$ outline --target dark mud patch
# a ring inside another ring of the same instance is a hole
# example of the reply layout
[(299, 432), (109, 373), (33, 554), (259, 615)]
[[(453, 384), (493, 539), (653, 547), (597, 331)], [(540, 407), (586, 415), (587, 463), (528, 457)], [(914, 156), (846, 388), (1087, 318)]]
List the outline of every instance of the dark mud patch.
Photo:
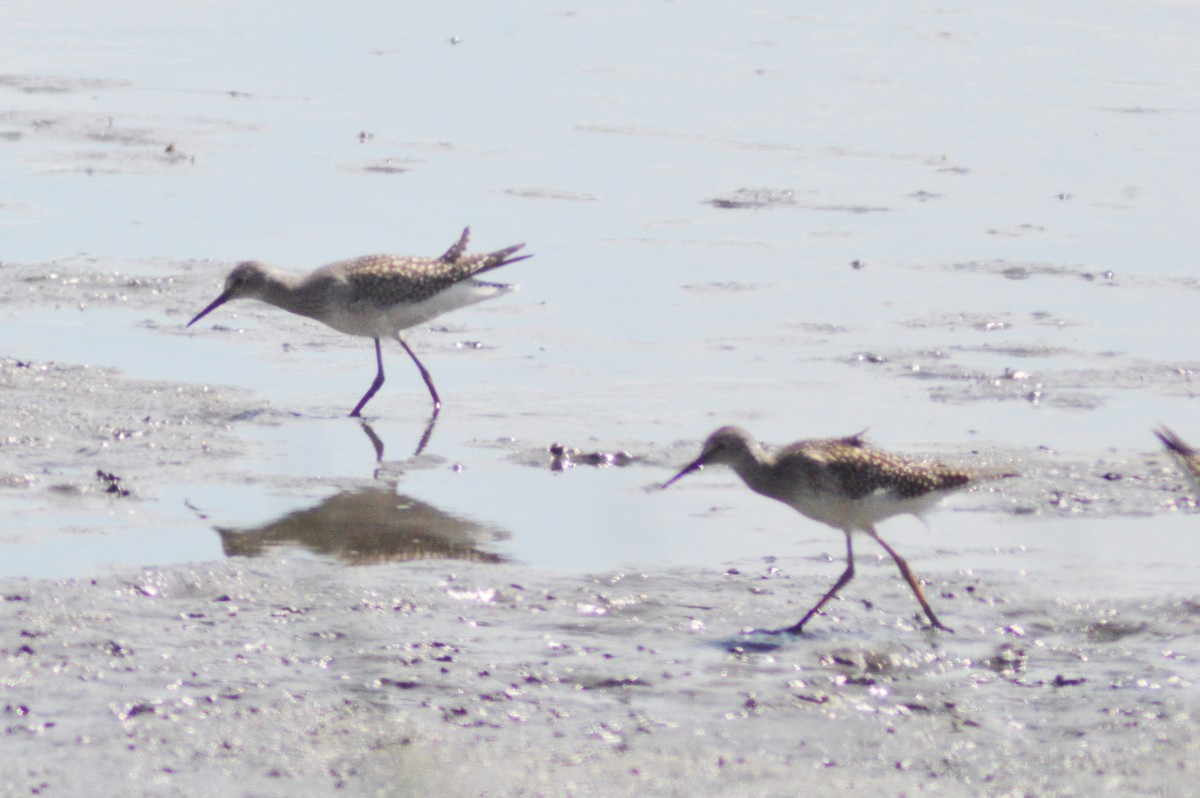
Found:
[(715, 282), (694, 283), (683, 285), (683, 290), (699, 294), (721, 294), (749, 292), (767, 289), (770, 285), (764, 284), (745, 283), (734, 281), (713, 281)]
[(1098, 271), (1079, 264), (1068, 264), (1048, 262), (1030, 262), (993, 260), (914, 265), (914, 268), (940, 270), (964, 273), (987, 274), (1018, 281), (1039, 278), (1053, 278), (1074, 279), (1104, 287), (1135, 286), (1144, 287), (1181, 288), (1200, 291), (1200, 278), (1183, 276), (1155, 275), (1145, 275), (1134, 272), (1120, 273), (1110, 270)]
[[(204, 156), (213, 151), (221, 139), (254, 128), (228, 120), (205, 118), (179, 118), (77, 111), (38, 111), (12, 110), (0, 112), (0, 125), (8, 139), (17, 145), (16, 156), (40, 171), (48, 173), (121, 174), (170, 174), (204, 165)], [(100, 82), (96, 89), (131, 88), (123, 84)], [(64, 88), (47, 91), (66, 92), (82, 89)], [(65, 81), (62, 86), (75, 86), (77, 82)]]
[(617, 443), (610, 441), (594, 441), (577, 445), (567, 442), (553, 441), (548, 444), (533, 444), (506, 436), (482, 445), (506, 452), (508, 461), (522, 467), (559, 472), (568, 472), (580, 468), (584, 470), (591, 469), (622, 468), (653, 463), (660, 466), (669, 455), (665, 454), (663, 447), (637, 442), (624, 441)]
[(752, 189), (742, 188), (734, 191), (726, 195), (704, 200), (703, 203), (721, 209), (759, 209), (794, 206), (797, 202), (795, 193), (788, 189)]
[(923, 368), (913, 375), (924, 379), (953, 381), (959, 383), (931, 389), (930, 396), (935, 401), (958, 403), (980, 401), (1026, 401), (1035, 405), (1045, 404), (1069, 409), (1092, 410), (1103, 406), (1112, 400), (1112, 390), (1129, 390), (1150, 391), (1167, 396), (1191, 397), (1196, 395), (1197, 389), (1193, 376), (1200, 367), (1200, 363), (1171, 366), (1159, 363), (1135, 363), (1107, 370), (1099, 369), (1038, 369), (1032, 370), (1007, 368), (1000, 374), (980, 374), (969, 369), (946, 367)]
[(894, 211), (896, 209), (885, 206), (876, 206), (861, 204), (820, 204), (812, 206), (812, 210), (859, 214), (882, 213)]
[(574, 202), (594, 202), (598, 200), (596, 196), (582, 192), (569, 191), (558, 189), (536, 188), (510, 188), (494, 192), (502, 195), (526, 199)]
[(749, 209), (756, 210), (795, 207), (808, 210), (862, 214), (888, 212), (894, 210), (893, 208), (863, 204), (851, 204), (831, 203), (810, 199), (803, 200), (791, 189), (751, 189), (743, 188), (712, 198), (702, 200), (702, 203), (720, 209), (732, 210)]
[(843, 334), (849, 331), (848, 327), (839, 324), (810, 322), (799, 322), (786, 325), (790, 328), (807, 335), (817, 336), (819, 340), (824, 340), (829, 337)]
[(0, 74), (0, 88), (8, 88), (31, 94), (63, 94), (79, 92), (92, 92), (109, 89), (128, 88), (135, 85), (129, 81), (106, 79), (89, 79), (36, 75)]
[(384, 158), (348, 164), (341, 167), (346, 171), (371, 175), (397, 175), (410, 173), (425, 161), (417, 159), (402, 159)]
[(497, 443), (500, 447), (509, 451), (509, 458), (513, 463), (525, 467), (561, 472), (569, 472), (579, 469), (583, 470), (617, 468), (621, 469), (647, 466), (653, 469), (669, 470), (676, 461), (684, 457), (679, 450), (689, 450), (693, 444), (684, 442), (668, 445), (662, 445), (640, 441), (624, 441), (617, 443), (607, 441), (576, 445), (556, 441), (544, 446), (527, 446), (516, 440), (508, 440)]
[(918, 190), (918, 191), (911, 193), (907, 196), (920, 202), (927, 202), (932, 200), (945, 198), (943, 194), (937, 192), (933, 192), (922, 190)]
[(881, 348), (850, 353), (843, 361), (853, 366), (880, 369), (896, 378), (913, 379), (929, 383), (929, 396), (933, 401), (960, 404), (987, 401), (1016, 401), (1075, 410), (1093, 410), (1112, 402), (1120, 391), (1132, 391), (1154, 396), (1192, 398), (1200, 392), (1195, 376), (1200, 373), (1200, 361), (1148, 360), (1115, 352), (1088, 353), (1071, 346), (1041, 342), (1020, 343), (1003, 341), (1006, 332), (1036, 328), (1065, 329), (1079, 324), (1052, 314), (958, 314), (906, 321), (904, 327), (992, 334), (999, 340), (977, 345), (956, 344), (919, 349)]
[(600, 468), (629, 466), (637, 461), (637, 457), (626, 451), (588, 451), (575, 447), (554, 443), (547, 448), (550, 458), (549, 468), (553, 471), (562, 471), (580, 466), (587, 466)]
[(1027, 238), (1039, 236), (1048, 232), (1044, 226), (1027, 223), (1001, 228), (989, 228), (984, 232), (989, 235), (1011, 238)]
[(957, 311), (946, 312), (928, 313), (902, 321), (901, 326), (912, 329), (929, 329), (944, 330), (952, 332), (965, 329), (981, 332), (999, 332), (1019, 327), (1046, 327), (1057, 329), (1078, 326), (1083, 322), (1049, 311), (1037, 311), (1022, 313), (1003, 311), (988, 313)]
[(839, 146), (809, 146), (787, 142), (775, 142), (747, 139), (719, 137), (704, 133), (669, 128), (628, 125), (581, 124), (575, 126), (574, 130), (581, 133), (620, 136), (649, 139), (663, 139), (694, 143), (756, 153), (774, 153), (803, 157), (818, 157), (905, 162), (932, 167), (939, 173), (966, 174), (972, 170), (955, 164), (946, 156), (914, 153), (881, 151)]
[(117, 497), (123, 498), (131, 495), (130, 490), (123, 485), (123, 478), (113, 473), (98, 469), (95, 474), (103, 487), (105, 493)]

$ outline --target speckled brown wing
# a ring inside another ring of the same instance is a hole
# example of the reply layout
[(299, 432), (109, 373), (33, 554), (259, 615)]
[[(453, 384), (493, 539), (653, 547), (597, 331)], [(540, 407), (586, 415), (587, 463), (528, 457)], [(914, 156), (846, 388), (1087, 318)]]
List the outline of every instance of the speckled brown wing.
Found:
[(463, 259), (450, 263), (437, 259), (392, 255), (375, 255), (358, 258), (343, 266), (343, 275), (351, 291), (351, 300), (356, 303), (363, 302), (385, 307), (403, 303), (414, 303), (426, 300), (456, 283), (472, 276), (478, 269), (473, 258)]
[(460, 237), (438, 260), (447, 263), (452, 263), (459, 260), (465, 253), (469, 242), (470, 232), (470, 227), (465, 227)]
[(970, 472), (939, 465), (924, 465), (900, 456), (872, 448), (866, 445), (859, 435), (846, 438), (807, 442), (794, 445), (825, 470), (827, 478), (835, 482), (831, 487), (840, 495), (855, 500), (876, 492), (888, 492), (900, 499), (916, 498), (935, 492), (950, 491), (967, 485), (971, 480)]
[(455, 253), (458, 244), (439, 259), (394, 255), (373, 255), (334, 265), (341, 268), (343, 276), (350, 288), (352, 302), (366, 302), (384, 307), (402, 303), (416, 303), (427, 299), (457, 283), (483, 272), (521, 260), (529, 256), (514, 258), (508, 257), (524, 246), (520, 244), (491, 253), (460, 257), (451, 261), (444, 258)]

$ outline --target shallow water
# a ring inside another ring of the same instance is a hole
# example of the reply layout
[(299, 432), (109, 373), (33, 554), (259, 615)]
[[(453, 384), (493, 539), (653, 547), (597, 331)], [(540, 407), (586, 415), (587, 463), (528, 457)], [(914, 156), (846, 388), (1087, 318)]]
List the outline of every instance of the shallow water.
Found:
[[(684, 5), (367, 7), (355, 14), (270, 3), (181, 9), (146, 3), (101, 10), (69, 3), (0, 10), (0, 258), (0, 576), (4, 577), (5, 686), (40, 731), (14, 732), (31, 767), (3, 772), (6, 789), (76, 786), (54, 749), (108, 763), (112, 717), (149, 748), (112, 761), (178, 793), (220, 783), (266, 794), (323, 788), (336, 760), (357, 792), (449, 771), (461, 795), (492, 788), (455, 765), (496, 744), (484, 770), (511, 791), (649, 793), (692, 772), (699, 792), (748, 795), (794, 785), (798, 766), (840, 790), (955, 792), (970, 784), (1045, 794), (1177, 788), (1195, 760), (1193, 668), (1196, 487), (1159, 448), (1149, 429), (1164, 422), (1197, 444), (1194, 268), (1196, 12), (1178, 5), (972, 8), (765, 4), (735, 12)], [(913, 599), (867, 540), (858, 544), (859, 574), (818, 630), (798, 641), (742, 639), (741, 630), (791, 623), (841, 570), (841, 536), (751, 493), (720, 469), (656, 490), (715, 426), (733, 421), (773, 444), (864, 429), (881, 446), (932, 459), (1021, 470), (1023, 478), (955, 497), (927, 522), (896, 518), (880, 530), (930, 583), (930, 601), (959, 635), (929, 638), (912, 627)], [(446, 403), (428, 438), (429, 398), (400, 348), (385, 347), (386, 382), (361, 424), (344, 416), (373, 378), (371, 345), (262, 305), (235, 302), (188, 329), (235, 261), (254, 258), (298, 270), (373, 251), (439, 254), (469, 223), (476, 251), (525, 241), (535, 258), (503, 270), (522, 291), (445, 317), (410, 336)], [(204, 719), (179, 707), (244, 690), (232, 659), (184, 704), (155, 686), (178, 678), (150, 660), (167, 625), (184, 637), (172, 655), (195, 668), (221, 646), (310, 651), (310, 659), (262, 678), (262, 725), (223, 707)], [(56, 703), (58, 647), (95, 676), (131, 649), (130, 676), (94, 701)], [(496, 691), (467, 689), (467, 675), (490, 670), (546, 694), (497, 725), (484, 718)], [(190, 717), (203, 731), (191, 766), (151, 750), (154, 717)], [(419, 629), (396, 643), (397, 615), (380, 611), (361, 629), (352, 610), (410, 580)], [(289, 753), (245, 749), (243, 781), (213, 782), (221, 736), (258, 733)], [(403, 677), (404, 662), (436, 643), (458, 647), (459, 675)], [(254, 597), (252, 619), (188, 605), (239, 591)], [(542, 618), (511, 584), (580, 597)], [(635, 664), (568, 677), (553, 656), (590, 662), (603, 651)], [(294, 633), (272, 613), (289, 606), (327, 619), (319, 631)], [(150, 607), (120, 585), (168, 584), (171, 601)], [(277, 737), (286, 724), (327, 730), (305, 744)], [(653, 781), (599, 779), (614, 762)], [(647, 585), (610, 602), (623, 573)], [(350, 657), (346, 682), (315, 664)], [(303, 707), (287, 698), (292, 677), (313, 698)], [(82, 748), (57, 742), (82, 733), (102, 742)], [(462, 592), (445, 580), (461, 568), (471, 585)], [(463, 603), (497, 616), (477, 626)], [(553, 751), (537, 768), (519, 753)]]

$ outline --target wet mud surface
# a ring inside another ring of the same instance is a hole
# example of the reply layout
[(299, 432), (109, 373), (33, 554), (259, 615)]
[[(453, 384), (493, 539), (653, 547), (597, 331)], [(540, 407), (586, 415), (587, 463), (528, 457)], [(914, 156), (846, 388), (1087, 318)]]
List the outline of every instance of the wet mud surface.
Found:
[(1197, 752), (1195, 678), (1198, 607), (1192, 601), (1057, 602), (1051, 584), (1025, 584), (1017, 596), (1008, 577), (936, 578), (929, 587), (958, 629), (955, 635), (929, 633), (896, 611), (910, 596), (873, 574), (856, 587), (882, 594), (878, 603), (843, 600), (802, 639), (786, 639), (738, 631), (791, 618), (810, 584), (762, 562), (724, 571), (629, 573), (566, 579), (510, 565), (429, 562), (350, 568), (293, 560), (262, 565), (232, 559), (223, 563), (114, 575), (71, 583), (7, 583), (4, 589), (3, 730), (9, 755), (0, 773), (6, 793), (71, 793), (133, 772), (142, 791), (158, 794), (293, 794), (297, 787), (362, 794), (499, 794), (559, 792), (588, 795), (678, 794), (746, 795), (794, 791), (798, 782), (829, 790), (895, 794), (1078, 794), (1101, 787), (1131, 794), (1175, 793), (1193, 778)]
[[(59, 44), (61, 20), (0, 83), (0, 230), (0, 439), (0, 795), (781, 795), (1173, 795), (1191, 791), (1200, 758), (1198, 484), (1151, 433), (1164, 424), (1198, 445), (1193, 255), (1190, 96), (1172, 82), (1195, 57), (1184, 25), (1173, 50), (1121, 10), (1107, 26), (1059, 26), (1039, 9), (907, 12), (887, 21), (849, 11), (713, 13), (672, 5), (612, 10), (522, 9), (522, 20), (390, 19), (419, 38), (392, 41), (371, 17), (291, 15), (304, 50), (276, 52), (279, 12), (243, 7), (220, 24), (137, 13), (162, 29), (98, 27), (122, 58)], [(855, 433), (916, 458), (1017, 471), (1021, 476), (959, 495), (924, 525), (907, 517), (880, 524), (880, 534), (908, 558), (950, 634), (931, 632), (887, 556), (856, 539), (856, 577), (799, 638), (766, 632), (794, 623), (842, 570), (842, 536), (755, 495), (718, 468), (665, 492), (657, 489), (723, 423), (741, 423), (767, 443)], [(370, 345), (254, 302), (187, 330), (235, 261), (254, 257), (295, 270), (398, 246), (433, 255), (467, 223), (481, 249), (525, 240), (536, 258), (511, 270), (520, 294), (442, 319), (410, 336), (446, 401), (439, 418), (399, 348), (384, 351), (387, 380), (364, 423), (344, 417), (375, 371)], [(1085, 76), (1070, 73), (1071, 53), (1107, 53)], [(306, 43), (320, 39), (343, 58), (317, 58)], [(1016, 40), (1032, 60), (1009, 58)]]
[[(225, 525), (192, 504), (182, 518), (162, 507), (170, 482), (251, 481), (307, 496), (310, 479), (240, 470), (263, 447), (246, 429), (296, 426), (301, 418), (257, 407), (253, 390), (131, 379), (112, 369), (6, 358), (0, 364), (4, 494), (21, 499), (27, 521), (71, 507), (76, 517), (127, 513), (121, 523), (157, 527), (200, 526), (219, 539), (225, 559), (147, 569), (118, 568), (77, 580), (5, 579), (2, 584), (0, 664), (6, 756), (0, 783), (7, 794), (72, 794), (135, 775), (144, 793), (282, 795), (304, 790), (381, 794), (759, 795), (809, 788), (875, 794), (1080, 794), (1102, 789), (1149, 795), (1175, 792), (1196, 777), (1200, 609), (1192, 598), (1140, 588), (1123, 599), (1083, 587), (1064, 592), (1053, 569), (1009, 568), (1024, 555), (941, 538), (912, 557), (932, 601), (956, 634), (924, 629), (906, 587), (866, 545), (859, 576), (801, 638), (763, 633), (794, 621), (841, 568), (831, 539), (822, 557), (768, 556), (708, 567), (557, 573), (513, 562), (504, 545), (512, 532), (459, 516), (404, 493), (415, 475), (451, 466), (436, 454), (385, 454), (370, 475), (332, 479), (327, 494), (257, 525)], [(1097, 451), (1080, 458), (1036, 446), (924, 452), (927, 457), (1016, 468), (1023, 478), (969, 494), (969, 512), (932, 516), (934, 530), (973, 525), (968, 518), (1185, 518), (1195, 510), (1196, 489), (1164, 450)], [(614, 469), (641, 473), (647, 491), (695, 452), (697, 442), (513, 441), (486, 449), (507, 468), (596, 481)], [(21, 270), (59, 276), (9, 281), (29, 304), (125, 305), (134, 312), (194, 305), (207, 290), (179, 263), (172, 278), (146, 278), (51, 263)], [(1008, 400), (1008, 379), (949, 365), (919, 377), (990, 403)], [(1084, 370), (1069, 378), (1097, 397), (1114, 390), (1115, 378)], [(843, 368), (888, 369), (916, 354), (890, 351), (874, 363), (837, 356)], [(1164, 367), (1158, 382), (1127, 378), (1143, 391), (1187, 390)], [(366, 463), (373, 449), (344, 418)], [(169, 322), (159, 321), (149, 331), (174, 339)]]

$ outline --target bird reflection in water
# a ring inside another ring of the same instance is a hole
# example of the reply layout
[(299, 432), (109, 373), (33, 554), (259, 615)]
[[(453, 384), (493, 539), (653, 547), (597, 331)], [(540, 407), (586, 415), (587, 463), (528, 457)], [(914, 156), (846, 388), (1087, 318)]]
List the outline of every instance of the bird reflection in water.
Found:
[(262, 526), (250, 528), (217, 528), (226, 556), (258, 556), (277, 548), (298, 547), (354, 565), (423, 559), (454, 559), (493, 563), (501, 562), (505, 558), (480, 548), (482, 543), (508, 538), (507, 533), (444, 512), (428, 504), (397, 493), (393, 487), (373, 486), (339, 492), (310, 509), (293, 512)]
[[(383, 461), (385, 446), (382, 439), (368, 422), (364, 420), (360, 420), (361, 427), (368, 438), (375, 452), (376, 463), (381, 465)], [(422, 454), (430, 440), (437, 420), (437, 416), (435, 413), (429, 420), (425, 429), (412, 456), (416, 457)]]

